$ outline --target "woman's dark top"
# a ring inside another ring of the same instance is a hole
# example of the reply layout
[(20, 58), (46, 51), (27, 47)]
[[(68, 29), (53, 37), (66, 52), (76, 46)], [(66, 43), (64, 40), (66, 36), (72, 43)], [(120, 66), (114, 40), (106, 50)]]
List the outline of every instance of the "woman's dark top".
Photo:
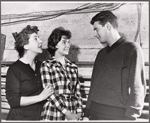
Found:
[(20, 100), (23, 95), (25, 97), (39, 95), (43, 89), (41, 79), (40, 71), (40, 67), (41, 63), (37, 61), (36, 62), (36, 67), (35, 71), (31, 68), (29, 64), (26, 64), (22, 62), (19, 60), (18, 60), (10, 66), (7, 72), (6, 81), (6, 97), (11, 108), (10, 107), (10, 112), (8, 113), (7, 120), (39, 120), (44, 102), (44, 101), (36, 103), (31, 105), (25, 106), (20, 106)]

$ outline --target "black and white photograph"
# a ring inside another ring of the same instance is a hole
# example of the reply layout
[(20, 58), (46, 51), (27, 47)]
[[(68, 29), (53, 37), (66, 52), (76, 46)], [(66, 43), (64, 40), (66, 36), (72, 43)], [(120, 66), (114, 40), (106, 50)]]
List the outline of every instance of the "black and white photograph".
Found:
[(1, 1), (1, 122), (6, 122), (10, 121), (15, 122), (56, 122), (91, 122), (95, 121), (102, 122), (149, 122), (149, 1)]

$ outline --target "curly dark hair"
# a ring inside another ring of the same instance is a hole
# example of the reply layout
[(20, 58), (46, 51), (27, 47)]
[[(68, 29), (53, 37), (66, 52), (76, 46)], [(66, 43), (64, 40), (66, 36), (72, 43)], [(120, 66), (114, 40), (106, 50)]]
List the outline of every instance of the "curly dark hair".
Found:
[(24, 56), (25, 51), (24, 46), (25, 45), (29, 43), (29, 39), (31, 34), (36, 33), (37, 34), (39, 30), (37, 26), (32, 26), (28, 25), (23, 29), (22, 30), (22, 31), (18, 33), (17, 32), (13, 33), (12, 34), (15, 40), (15, 48), (19, 54), (19, 56), (20, 58)]
[(66, 36), (67, 39), (70, 39), (72, 35), (70, 31), (68, 30), (66, 30), (62, 27), (57, 27), (59, 28), (55, 28), (50, 35), (48, 39), (48, 44), (47, 45), (48, 49), (47, 47), (48, 52), (52, 55), (50, 56), (54, 56), (57, 49), (56, 46), (58, 43), (59, 41), (60, 43), (60, 41), (62, 37), (62, 36)]
[(116, 28), (118, 27), (118, 23), (117, 18), (111, 11), (105, 10), (107, 11), (101, 11), (101, 12), (97, 14), (92, 18), (90, 23), (91, 23), (93, 26), (94, 22), (98, 21), (103, 27), (108, 21), (114, 28)]

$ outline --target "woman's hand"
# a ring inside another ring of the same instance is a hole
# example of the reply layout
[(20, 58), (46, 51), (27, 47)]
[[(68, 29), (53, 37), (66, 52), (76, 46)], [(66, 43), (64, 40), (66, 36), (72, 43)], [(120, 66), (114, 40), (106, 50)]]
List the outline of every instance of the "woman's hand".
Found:
[(82, 118), (82, 113), (77, 113), (78, 117), (78, 120), (81, 120)]
[(54, 94), (54, 87), (53, 89), (52, 85), (48, 84), (40, 94), (39, 97), (40, 98), (43, 100), (47, 99), (53, 92)]
[(69, 111), (67, 111), (65, 115), (66, 115), (67, 120), (78, 120), (79, 119), (78, 115)]
[(38, 102), (42, 101), (46, 99), (53, 93), (54, 93), (54, 91), (53, 87), (50, 86), (52, 85), (47, 85), (49, 86), (46, 86), (44, 90), (38, 95), (34, 96), (24, 97), (23, 96), (21, 97), (20, 106), (25, 106), (37, 103)]

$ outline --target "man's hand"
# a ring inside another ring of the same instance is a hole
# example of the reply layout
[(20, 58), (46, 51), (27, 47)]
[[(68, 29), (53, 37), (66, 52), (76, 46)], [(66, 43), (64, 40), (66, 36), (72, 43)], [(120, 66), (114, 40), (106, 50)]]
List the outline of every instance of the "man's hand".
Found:
[(126, 111), (125, 115), (130, 118), (132, 119), (130, 120), (136, 120), (138, 116), (134, 113), (129, 110), (127, 111)]
[(83, 117), (83, 121), (89, 121), (89, 118), (87, 117)]

